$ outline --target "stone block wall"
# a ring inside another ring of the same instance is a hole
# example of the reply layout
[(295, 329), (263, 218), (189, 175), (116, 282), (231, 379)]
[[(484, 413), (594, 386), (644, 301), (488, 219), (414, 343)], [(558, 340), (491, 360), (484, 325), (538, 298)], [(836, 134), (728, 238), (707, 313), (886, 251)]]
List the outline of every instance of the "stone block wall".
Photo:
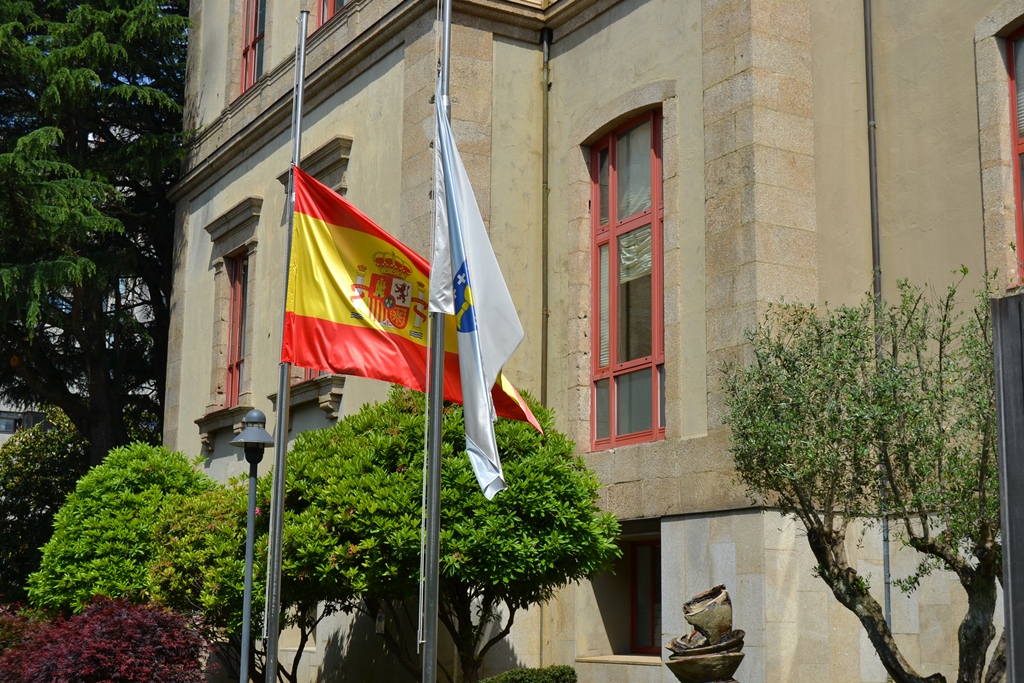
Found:
[(702, 6), (707, 298), (708, 316), (708, 343), (709, 428), (721, 425), (725, 410), (718, 388), (721, 362), (741, 360), (742, 334), (756, 324), (768, 303), (780, 300), (815, 302), (817, 295), (817, 260), (815, 227), (813, 90), (812, 86), (810, 6), (809, 0), (704, 0)]

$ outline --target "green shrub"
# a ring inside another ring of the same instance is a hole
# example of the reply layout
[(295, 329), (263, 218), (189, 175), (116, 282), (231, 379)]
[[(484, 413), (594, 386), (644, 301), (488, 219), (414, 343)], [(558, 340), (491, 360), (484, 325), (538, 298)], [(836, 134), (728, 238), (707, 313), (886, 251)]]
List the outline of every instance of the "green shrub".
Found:
[[(507, 635), (518, 611), (549, 600), (558, 588), (597, 573), (619, 555), (617, 520), (597, 507), (599, 483), (568, 438), (554, 427), (554, 414), (526, 397), (545, 432), (538, 432), (527, 423), (501, 418), (494, 427), (508, 489), (488, 501), (482, 494), (467, 458), (462, 406), (447, 404), (443, 415), (439, 619), (455, 644), (464, 681), (475, 682), (486, 652)], [(366, 406), (331, 428), (300, 433), (290, 454), (286, 488), (287, 507), (284, 538), (284, 589), (317, 587), (324, 599), (359, 598), (350, 604), (371, 618), (385, 611), (384, 643), (410, 673), (420, 675), (414, 630), (402, 630), (402, 614), (393, 606), (416, 599), (420, 564), (420, 534), (425, 398), (419, 393), (396, 387), (385, 402)], [(302, 579), (289, 585), (288, 575)]]
[(565, 665), (555, 665), (543, 668), (532, 668), (514, 669), (484, 680), (480, 683), (577, 683), (577, 674), (571, 666)]
[(214, 483), (181, 454), (159, 447), (136, 443), (110, 451), (104, 462), (80, 479), (75, 489), (55, 517), (53, 536), (44, 548), (40, 569), (29, 578), (29, 599), (33, 605), (51, 611), (79, 612), (97, 596), (143, 600), (151, 593), (149, 565), (156, 553), (153, 527), (166, 500), (175, 494), (190, 495), (213, 489)]
[(41, 549), (52, 537), (54, 516), (81, 476), (88, 470), (88, 445), (61, 410), (47, 410), (47, 422), (19, 431), (0, 447), (0, 601), (16, 603), (26, 600), (26, 586), (29, 575), (40, 567)]
[[(200, 612), (208, 625), (235, 633), (240, 632), (244, 582), (247, 502), (244, 491), (238, 487), (216, 487), (200, 495), (180, 497), (165, 509), (153, 528), (155, 553), (150, 567), (154, 596), (163, 604), (182, 613)], [(265, 581), (266, 538), (265, 534), (254, 554), (254, 583), (257, 587)], [(264, 591), (256, 589), (253, 595), (253, 622), (261, 621)], [(260, 628), (257, 622), (254, 632)]]

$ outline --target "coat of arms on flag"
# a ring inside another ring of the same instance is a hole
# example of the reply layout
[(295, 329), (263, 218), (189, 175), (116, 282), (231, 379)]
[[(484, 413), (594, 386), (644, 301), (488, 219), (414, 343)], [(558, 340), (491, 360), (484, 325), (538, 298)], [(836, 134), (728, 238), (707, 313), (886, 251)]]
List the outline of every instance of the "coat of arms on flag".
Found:
[[(426, 318), (425, 284), (421, 282), (414, 284), (410, 278), (413, 268), (398, 255), (393, 252), (377, 252), (372, 259), (372, 270), (362, 263), (356, 267), (358, 274), (352, 286), (354, 300), (364, 299), (372, 317), (381, 325), (403, 330), (409, 323), (412, 314), (412, 328), (409, 332), (410, 336), (422, 338), (422, 328)], [(359, 313), (353, 312), (353, 317), (360, 317)], [(365, 282), (369, 274), (369, 283)]]

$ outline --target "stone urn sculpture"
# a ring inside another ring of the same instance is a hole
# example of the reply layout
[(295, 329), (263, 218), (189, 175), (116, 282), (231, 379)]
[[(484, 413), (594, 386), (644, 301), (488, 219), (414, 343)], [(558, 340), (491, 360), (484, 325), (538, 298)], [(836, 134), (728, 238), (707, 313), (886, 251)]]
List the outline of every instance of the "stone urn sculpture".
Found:
[(672, 653), (666, 665), (681, 683), (737, 683), (732, 677), (745, 656), (741, 651), (745, 634), (743, 630), (733, 630), (731, 601), (724, 583), (696, 595), (683, 605), (684, 618), (696, 629), (691, 633), (672, 639), (665, 647)]

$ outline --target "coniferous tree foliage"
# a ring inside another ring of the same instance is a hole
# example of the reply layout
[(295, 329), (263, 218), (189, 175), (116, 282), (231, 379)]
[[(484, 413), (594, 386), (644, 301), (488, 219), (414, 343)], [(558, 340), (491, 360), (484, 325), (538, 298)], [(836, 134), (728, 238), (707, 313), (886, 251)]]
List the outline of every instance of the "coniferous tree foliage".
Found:
[(18, 405), (46, 403), (60, 407), (91, 445), (91, 464), (98, 464), (110, 449), (129, 441), (126, 413), (159, 415), (164, 390), (174, 211), (166, 195), (178, 174), (183, 153), (182, 118), (188, 0), (0, 0), (0, 179), (0, 396)]

